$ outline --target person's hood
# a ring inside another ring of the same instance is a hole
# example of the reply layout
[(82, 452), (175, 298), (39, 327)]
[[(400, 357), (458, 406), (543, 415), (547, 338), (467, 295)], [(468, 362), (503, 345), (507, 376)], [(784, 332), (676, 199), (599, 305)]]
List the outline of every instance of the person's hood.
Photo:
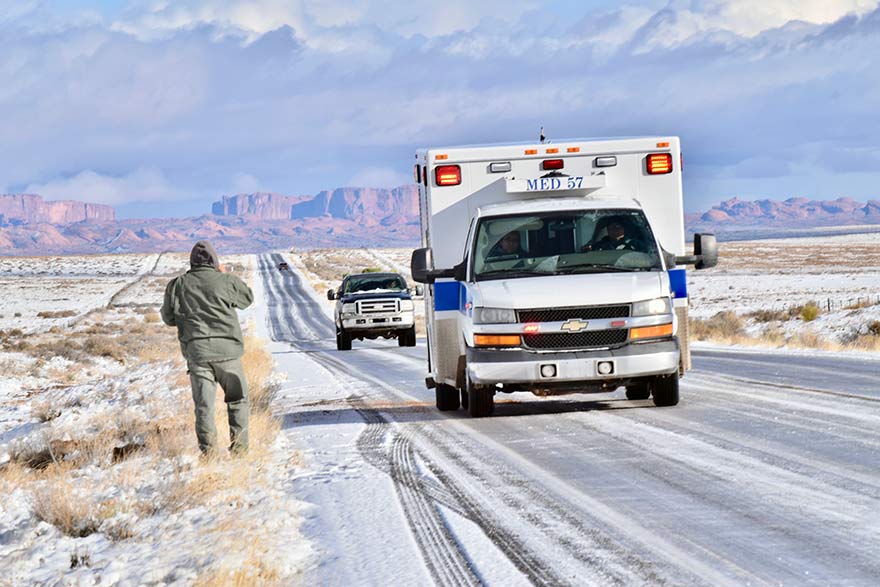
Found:
[(207, 241), (198, 241), (192, 249), (190, 256), (190, 263), (192, 267), (201, 266), (209, 266), (219, 270), (220, 265), (218, 256), (212, 245)]

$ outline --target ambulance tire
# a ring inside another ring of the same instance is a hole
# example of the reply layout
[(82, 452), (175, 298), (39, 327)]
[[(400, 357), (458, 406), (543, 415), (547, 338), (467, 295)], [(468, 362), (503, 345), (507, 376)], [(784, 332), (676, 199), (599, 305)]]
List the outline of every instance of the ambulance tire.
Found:
[(630, 400), (645, 400), (649, 398), (651, 394), (651, 390), (649, 384), (645, 382), (640, 382), (626, 386), (626, 398)]
[(679, 376), (677, 371), (673, 374), (655, 377), (650, 386), (654, 404), (659, 407), (674, 406), (679, 403)]
[(343, 330), (337, 331), (336, 339), (337, 341), (337, 350), (341, 351), (352, 350), (352, 340), (350, 335)]
[(491, 387), (487, 388), (480, 388), (475, 386), (472, 382), (469, 377), (466, 377), (466, 391), (468, 398), (468, 405), (467, 409), (470, 416), (475, 418), (492, 416), (494, 409), (494, 391)]
[(436, 404), (439, 411), (453, 411), (458, 409), (460, 404), (459, 390), (456, 388), (446, 384), (437, 384), (435, 388)]

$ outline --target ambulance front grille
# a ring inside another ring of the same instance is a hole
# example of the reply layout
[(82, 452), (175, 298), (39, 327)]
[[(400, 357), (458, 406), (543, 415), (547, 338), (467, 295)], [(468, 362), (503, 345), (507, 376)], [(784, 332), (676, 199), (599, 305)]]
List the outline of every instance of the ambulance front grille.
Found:
[(526, 347), (537, 349), (584, 349), (600, 347), (608, 347), (620, 345), (626, 342), (628, 335), (628, 329), (608, 329), (606, 330), (589, 331), (574, 333), (549, 333), (523, 336), (523, 340)]
[(630, 305), (616, 305), (614, 306), (595, 306), (517, 310), (518, 321), (522, 323), (545, 322), (556, 322), (577, 319), (587, 321), (600, 319), (625, 318), (630, 316)]
[(398, 300), (394, 299), (380, 299), (378, 300), (367, 300), (359, 301), (358, 304), (357, 313), (363, 315), (370, 315), (396, 313), (398, 312)]

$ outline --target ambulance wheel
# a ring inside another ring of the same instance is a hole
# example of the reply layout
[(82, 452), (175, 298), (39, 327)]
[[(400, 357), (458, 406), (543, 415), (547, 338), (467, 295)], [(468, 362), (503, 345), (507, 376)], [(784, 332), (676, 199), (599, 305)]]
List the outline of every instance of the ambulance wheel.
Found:
[(468, 412), (470, 416), (475, 418), (491, 416), (494, 410), (494, 390), (491, 388), (480, 388), (474, 385), (468, 376), (466, 379), (466, 391), (468, 398)]
[(437, 384), (435, 388), (436, 404), (439, 411), (449, 411), (458, 410), (460, 403), (459, 394), (459, 390), (456, 388), (446, 384)]
[(343, 330), (341, 330), (337, 332), (336, 338), (337, 342), (337, 349), (340, 351), (352, 350), (352, 340), (350, 335)]
[(655, 406), (661, 407), (666, 406), (676, 406), (679, 402), (679, 376), (677, 372), (669, 375), (655, 377), (650, 386), (651, 393)]
[(651, 391), (648, 383), (640, 382), (641, 383), (636, 383), (626, 386), (626, 398), (630, 400), (644, 400), (649, 398), (651, 394)]

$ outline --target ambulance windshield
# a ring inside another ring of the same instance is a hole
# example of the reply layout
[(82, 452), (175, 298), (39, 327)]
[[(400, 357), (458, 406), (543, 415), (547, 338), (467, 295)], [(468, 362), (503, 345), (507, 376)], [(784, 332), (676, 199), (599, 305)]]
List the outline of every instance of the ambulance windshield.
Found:
[(598, 209), (483, 218), (478, 225), (473, 258), (474, 274), (477, 280), (501, 279), (532, 276), (583, 273), (660, 270), (662, 266), (653, 234), (643, 211), (628, 209)]

